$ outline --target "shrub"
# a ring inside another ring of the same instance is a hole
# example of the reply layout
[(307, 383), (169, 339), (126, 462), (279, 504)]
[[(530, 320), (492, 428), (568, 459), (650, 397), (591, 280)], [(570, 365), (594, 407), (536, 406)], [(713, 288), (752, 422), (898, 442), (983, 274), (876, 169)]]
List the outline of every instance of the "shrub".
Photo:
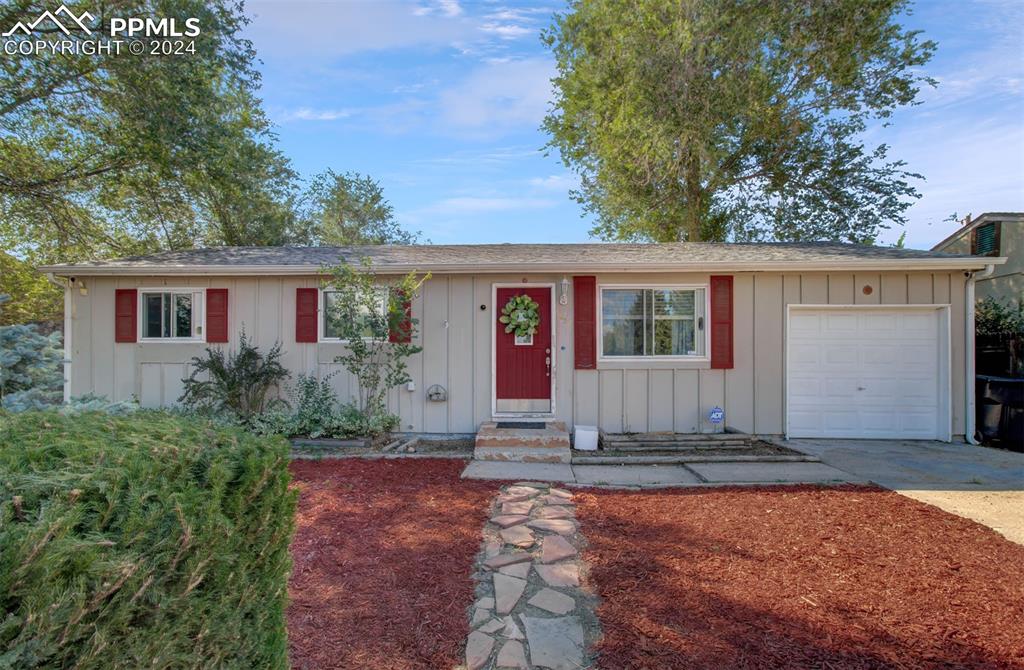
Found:
[(300, 373), (297, 383), (288, 390), (293, 410), (275, 409), (252, 417), (250, 424), (253, 431), (259, 434), (276, 434), (291, 437), (328, 438), (361, 437), (365, 436), (376, 437), (390, 432), (399, 425), (399, 417), (385, 412), (377, 412), (370, 421), (355, 404), (338, 405), (336, 394), (330, 384), (333, 373), (321, 379)]
[(246, 334), (242, 332), (237, 353), (233, 351), (226, 354), (223, 350), (207, 348), (205, 358), (194, 357), (191, 362), (193, 369), (191, 375), (183, 380), (184, 392), (179, 400), (186, 408), (195, 411), (216, 413), (226, 411), (233, 413), (246, 423), (256, 414), (262, 412), (268, 407), (268, 393), (290, 375), (280, 362), (282, 346), (278, 342), (264, 355), (248, 341)]
[(288, 444), (280, 438), (259, 438), (243, 431), (149, 410), (119, 417), (90, 411), (67, 417), (55, 411), (0, 414), (0, 608), (6, 615), (0, 623), (0, 667), (37, 668), (238, 667), (283, 668), (287, 666), (284, 610), (295, 497), (288, 489)]
[(38, 409), (57, 404), (63, 401), (63, 356), (61, 334), (56, 332), (44, 337), (35, 325), (0, 326), (0, 407), (15, 410)]
[[(407, 304), (414, 300), (429, 274), (419, 279), (414, 271), (388, 285), (382, 284), (372, 270), (369, 260), (365, 259), (359, 269), (345, 263), (333, 269), (333, 276), (327, 283), (337, 296), (323, 316), (345, 341), (347, 352), (335, 358), (354, 376), (357, 386), (357, 410), (363, 414), (362, 421), (369, 426), (380, 424), (386, 411), (386, 395), (391, 388), (410, 381), (406, 360), (423, 349), (413, 344), (418, 322), (407, 313)], [(381, 290), (386, 291), (385, 309), (381, 309)]]

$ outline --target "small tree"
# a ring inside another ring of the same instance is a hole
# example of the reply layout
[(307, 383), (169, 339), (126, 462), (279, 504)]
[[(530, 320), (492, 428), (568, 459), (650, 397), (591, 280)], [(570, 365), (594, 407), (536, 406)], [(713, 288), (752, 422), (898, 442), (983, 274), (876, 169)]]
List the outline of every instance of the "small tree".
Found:
[(415, 271), (391, 283), (380, 282), (366, 258), (359, 267), (343, 264), (331, 270), (332, 278), (327, 282), (329, 290), (334, 292), (332, 300), (325, 304), (325, 319), (331, 332), (346, 342), (347, 352), (335, 358), (356, 378), (358, 389), (357, 406), (368, 425), (375, 425), (380, 416), (386, 413), (386, 395), (391, 388), (411, 381), (407, 367), (407, 359), (423, 349), (414, 343), (418, 320), (411, 317), (408, 307), (430, 275), (419, 277)]

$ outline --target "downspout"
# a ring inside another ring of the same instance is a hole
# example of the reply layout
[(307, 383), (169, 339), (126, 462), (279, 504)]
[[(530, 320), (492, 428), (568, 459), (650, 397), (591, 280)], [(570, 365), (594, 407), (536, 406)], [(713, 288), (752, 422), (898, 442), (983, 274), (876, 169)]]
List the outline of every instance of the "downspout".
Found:
[(71, 361), (72, 343), (71, 345), (73, 306), (71, 295), (71, 284), (70, 279), (58, 280), (52, 272), (46, 274), (47, 279), (56, 286), (64, 290), (64, 320), (63, 345), (64, 349), (63, 362), (63, 371), (64, 383), (63, 388), (64, 404), (70, 403), (72, 365)]
[(994, 272), (994, 264), (988, 264), (983, 271), (978, 271), (967, 273), (965, 292), (965, 382), (966, 395), (965, 441), (973, 446), (981, 443), (975, 438), (976, 426), (976, 384), (975, 361), (975, 284), (976, 280), (988, 277)]

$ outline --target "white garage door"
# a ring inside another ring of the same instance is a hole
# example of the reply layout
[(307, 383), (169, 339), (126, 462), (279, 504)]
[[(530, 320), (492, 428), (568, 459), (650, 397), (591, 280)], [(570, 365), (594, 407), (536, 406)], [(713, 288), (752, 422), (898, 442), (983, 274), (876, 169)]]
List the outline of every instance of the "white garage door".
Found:
[(806, 309), (793, 306), (789, 315), (787, 404), (789, 437), (949, 439), (949, 368), (947, 312), (943, 309), (874, 308)]

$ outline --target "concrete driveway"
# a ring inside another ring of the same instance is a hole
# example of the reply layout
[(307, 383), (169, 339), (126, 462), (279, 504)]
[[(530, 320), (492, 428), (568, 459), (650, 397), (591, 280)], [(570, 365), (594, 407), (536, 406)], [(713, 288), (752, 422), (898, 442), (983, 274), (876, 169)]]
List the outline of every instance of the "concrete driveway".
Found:
[(992, 528), (1014, 542), (1024, 544), (1024, 454), (970, 445), (920, 441), (793, 439), (777, 443), (818, 457), (826, 464), (952, 513), (969, 518)]

